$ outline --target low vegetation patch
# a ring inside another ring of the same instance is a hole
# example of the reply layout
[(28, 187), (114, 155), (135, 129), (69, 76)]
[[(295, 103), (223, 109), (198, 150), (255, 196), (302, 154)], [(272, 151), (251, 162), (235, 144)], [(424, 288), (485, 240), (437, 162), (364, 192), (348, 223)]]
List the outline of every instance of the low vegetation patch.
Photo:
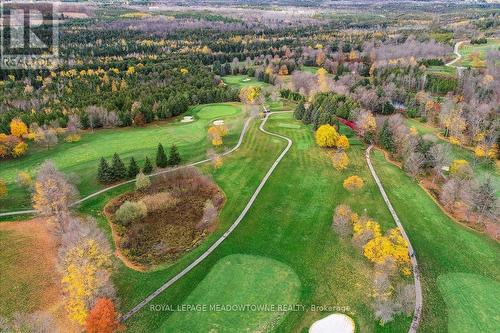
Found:
[(195, 168), (186, 168), (153, 178), (151, 186), (124, 194), (109, 203), (104, 210), (110, 220), (119, 239), (117, 245), (125, 257), (135, 264), (143, 266), (157, 265), (175, 260), (187, 251), (195, 247), (214, 229), (217, 222), (218, 210), (222, 207), (224, 200), (223, 194), (216, 185), (208, 177), (201, 175)]

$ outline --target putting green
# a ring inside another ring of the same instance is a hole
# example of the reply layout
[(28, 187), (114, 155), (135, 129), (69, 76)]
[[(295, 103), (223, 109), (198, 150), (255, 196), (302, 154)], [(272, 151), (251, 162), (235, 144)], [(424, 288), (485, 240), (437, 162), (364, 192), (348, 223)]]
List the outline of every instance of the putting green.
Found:
[(486, 333), (492, 333), (497, 332), (500, 327), (500, 315), (498, 311), (500, 304), (500, 283), (477, 274), (458, 273), (442, 274), (437, 279), (439, 289), (446, 303), (448, 310), (448, 332), (461, 333), (477, 332)]
[(227, 104), (211, 104), (209, 105), (205, 105), (198, 108), (197, 116), (201, 119), (212, 119), (216, 117), (224, 117), (234, 115), (241, 111), (239, 108), (233, 105)]
[(246, 75), (231, 75), (227, 76), (224, 76), (222, 79), (227, 85), (234, 86), (238, 88), (248, 87), (249, 86), (253, 86), (264, 87), (269, 86), (269, 84), (258, 80), (252, 77), (250, 77)]
[[(238, 254), (233, 254), (220, 259), (213, 267), (209, 273), (184, 301), (182, 311), (174, 312), (167, 320), (158, 332), (266, 332), (277, 326), (284, 318), (287, 311), (280, 311), (279, 305), (292, 305), (298, 303), (300, 291), (300, 282), (294, 271), (287, 265), (275, 260), (258, 256)], [(201, 307), (196, 310), (186, 311), (184, 307), (195, 306)], [(263, 309), (263, 305), (267, 307), (267, 311)], [(270, 307), (275, 306), (274, 312)]]

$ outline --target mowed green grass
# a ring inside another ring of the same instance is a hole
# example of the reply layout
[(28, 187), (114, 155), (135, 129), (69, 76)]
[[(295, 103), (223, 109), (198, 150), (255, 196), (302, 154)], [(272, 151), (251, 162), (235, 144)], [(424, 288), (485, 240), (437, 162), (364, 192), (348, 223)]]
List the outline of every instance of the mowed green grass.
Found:
[(449, 332), (462, 333), (476, 332), (489, 333), (497, 333), (500, 327), (500, 315), (498, 311), (500, 299), (500, 283), (476, 274), (451, 273), (438, 276), (438, 286), (442, 294), (449, 309), (448, 326)]
[(9, 194), (0, 200), (0, 212), (30, 208), (30, 192), (15, 185), (15, 180), (18, 172), (25, 171), (34, 176), (41, 163), (48, 159), (54, 161), (58, 168), (72, 178), (75, 182), (81, 195), (85, 196), (105, 187), (96, 180), (97, 167), (101, 156), (110, 159), (115, 152), (119, 154), (126, 164), (132, 156), (142, 165), (146, 155), (154, 162), (157, 146), (160, 141), (167, 150), (173, 144), (177, 145), (184, 163), (204, 158), (211, 143), (207, 140), (207, 130), (212, 121), (216, 119), (224, 119), (230, 130), (224, 141), (227, 147), (234, 145), (237, 141), (242, 128), (244, 115), (238, 103), (223, 103), (217, 104), (201, 105), (193, 108), (187, 113), (195, 116), (196, 121), (189, 123), (180, 123), (177, 118), (167, 122), (154, 123), (142, 128), (130, 128), (106, 129), (84, 134), (80, 142), (72, 143), (62, 142), (49, 150), (31, 146), (27, 155), (19, 159), (0, 162), (0, 177), (8, 182)]
[[(390, 331), (397, 332), (405, 330), (411, 321), (410, 317), (399, 317), (392, 323), (382, 327), (375, 322), (370, 306), (371, 300), (369, 296), (372, 282), (372, 267), (350, 243), (343, 241), (330, 229), (334, 206), (345, 202), (361, 213), (365, 212), (381, 223), (384, 229), (393, 228), (394, 224), (374, 183), (371, 179), (364, 160), (364, 147), (352, 133), (343, 128), (351, 139), (352, 146), (350, 151), (351, 169), (345, 172), (337, 172), (332, 167), (329, 152), (316, 146), (310, 128), (293, 119), (291, 114), (272, 115), (266, 126), (268, 130), (291, 137), (294, 143), (290, 151), (277, 168), (263, 189), (247, 216), (229, 237), (203, 262), (152, 302), (153, 305), (169, 304), (174, 306), (182, 303), (211, 270), (218, 260), (233, 254), (244, 254), (262, 256), (277, 260), (289, 266), (297, 274), (302, 285), (299, 303), (307, 310), (289, 313), (275, 331), (286, 332), (307, 330), (313, 322), (332, 312), (343, 312), (353, 317), (362, 332)], [(212, 176), (226, 194), (227, 201), (220, 215), (221, 222), (217, 231), (208, 237), (207, 241), (170, 267), (147, 273), (134, 272), (120, 265), (119, 272), (113, 277), (121, 300), (122, 312), (129, 309), (190, 263), (232, 224), (243, 208), (264, 175), (286, 144), (284, 140), (274, 138), (259, 131), (255, 122), (251, 127), (240, 150), (226, 158), (223, 167), (216, 171), (207, 165), (202, 169)], [(152, 311), (148, 306), (126, 322), (130, 332), (156, 331), (173, 313)], [(360, 174), (366, 182), (365, 190), (356, 195), (351, 195), (342, 186), (343, 180), (351, 174)], [(94, 212), (103, 227), (109, 231), (107, 224), (98, 214), (104, 203), (97, 200), (85, 204), (84, 212)], [(321, 311), (313, 310), (312, 306), (330, 307), (330, 310)]]
[(444, 144), (449, 147), (452, 160), (456, 160), (461, 159), (469, 161), (474, 170), (475, 174), (481, 182), (488, 178), (490, 179), (497, 192), (497, 196), (500, 196), (500, 171), (496, 165), (496, 164), (486, 160), (476, 160), (473, 152), (460, 146), (451, 144), (448, 142), (439, 138), (438, 134), (440, 130), (430, 125), (421, 122), (417, 119), (407, 119), (408, 126), (413, 127), (422, 135), (429, 135), (433, 137), (435, 141)]
[(253, 77), (249, 77), (248, 75), (229, 75), (227, 76), (223, 76), (222, 79), (226, 84), (230, 86), (234, 86), (241, 89), (241, 88), (246, 87), (252, 86), (259, 87), (265, 87), (270, 86), (269, 84), (264, 82), (260, 81)]
[[(211, 269), (209, 273), (184, 301), (182, 307), (197, 306), (201, 311), (191, 310), (180, 312), (174, 312), (162, 326), (159, 332), (241, 332), (261, 332), (268, 331), (279, 323), (288, 311), (280, 311), (282, 306), (293, 306), (298, 302), (300, 294), (300, 282), (297, 276), (290, 267), (278, 261), (263, 257), (250, 255), (234, 254), (220, 259)], [(276, 311), (266, 311), (264, 307), (270, 308), (275, 305)], [(246, 306), (262, 307), (260, 312)], [(240, 310), (236, 307), (231, 312), (232, 306), (241, 306)]]
[(463, 57), (454, 65), (459, 66), (467, 67), (472, 66), (472, 62), (470, 58), (471, 53), (475, 52), (479, 52), (479, 58), (484, 61), (486, 58), (487, 52), (493, 50), (498, 50), (500, 47), (500, 39), (488, 39), (488, 42), (485, 44), (475, 44), (465, 43), (459, 48), (459, 52)]
[[(398, 214), (415, 250), (421, 274), (424, 304), (420, 332), (457, 332), (448, 323), (457, 320), (452, 317), (467, 307), (472, 300), (462, 297), (449, 301), (450, 294), (439, 286), (439, 281), (447, 274), (454, 273), (475, 274), (481, 279), (487, 279), (500, 283), (500, 245), (486, 236), (456, 223), (446, 216), (435, 202), (412, 180), (402, 170), (387, 162), (381, 152), (375, 151), (372, 159), (375, 168), (394, 207)], [(489, 327), (482, 316), (474, 317), (474, 312), (470, 311), (468, 320), (477, 321), (477, 327)], [(478, 293), (477, 297), (485, 298), (487, 294), (491, 292), (491, 287), (479, 287), (473, 290)], [(500, 306), (500, 298), (496, 298), (493, 302), (480, 305), (481, 308), (493, 306), (497, 310)], [(479, 332), (482, 330), (473, 330), (467, 332)], [(468, 287), (464, 285), (464, 290)]]

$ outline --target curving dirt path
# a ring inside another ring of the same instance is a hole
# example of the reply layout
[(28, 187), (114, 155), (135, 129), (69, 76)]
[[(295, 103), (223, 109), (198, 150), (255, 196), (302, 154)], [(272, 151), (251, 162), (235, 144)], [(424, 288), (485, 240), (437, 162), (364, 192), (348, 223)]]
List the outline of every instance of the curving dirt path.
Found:
[[(453, 66), (453, 64), (458, 61), (462, 58), (462, 56), (459, 52), (459, 50), (460, 46), (465, 42), (463, 41), (459, 41), (461, 42), (457, 42), (454, 47), (454, 53), (456, 56), (457, 57), (453, 60), (445, 64), (445, 66)], [(461, 69), (459, 68), (463, 68), (465, 67), (455, 66), (454, 67)]]
[(403, 237), (407, 241), (413, 271), (415, 288), (415, 306), (413, 319), (410, 327), (407, 333), (416, 333), (421, 319), (421, 316), (423, 300), (420, 276), (417, 262), (414, 250), (406, 233), (403, 226), (400, 221), (398, 216), (392, 205), (372, 164), (370, 158), (370, 152), (374, 145), (370, 145), (367, 149), (365, 154), (367, 163), (372, 176), (375, 181), (384, 200), (391, 214)]
[[(135, 182), (135, 179), (131, 179), (105, 188), (89, 195), (76, 201), (69, 206), (72, 207), (77, 205), (101, 194), (121, 186)], [(173, 168), (165, 169), (155, 172), (146, 176), (151, 177), (171, 172), (178, 169), (187, 167), (194, 166), (205, 163), (210, 161), (210, 159), (205, 159), (200, 161), (199, 161), (185, 165), (183, 165)], [(245, 134), (248, 128), (251, 118), (248, 118), (245, 122), (238, 141), (234, 147), (228, 151), (222, 154), (222, 156), (228, 155), (237, 150), (241, 145)], [(20, 211), (16, 211), (10, 212), (0, 213), (0, 217), (6, 216), (21, 215), (35, 214), (37, 210), (22, 210)]]
[(263, 132), (269, 135), (277, 137), (286, 140), (288, 144), (278, 157), (270, 168), (249, 200), (247, 204), (235, 221), (223, 235), (204, 252), (195, 260), (180, 272), (166, 282), (134, 307), (122, 317), (122, 321), (125, 321), (139, 311), (146, 305), (164, 291), (174, 284), (175, 282), (183, 277), (199, 264), (213, 252), (234, 230), (240, 223), (246, 215), (269, 178), (272, 174), (277, 166), (287, 153), (292, 145), (292, 140), (284, 136), (264, 130), (264, 126), (270, 115), (277, 113), (288, 113), (294, 111), (281, 111), (279, 112), (271, 112), (266, 115), (259, 128)]

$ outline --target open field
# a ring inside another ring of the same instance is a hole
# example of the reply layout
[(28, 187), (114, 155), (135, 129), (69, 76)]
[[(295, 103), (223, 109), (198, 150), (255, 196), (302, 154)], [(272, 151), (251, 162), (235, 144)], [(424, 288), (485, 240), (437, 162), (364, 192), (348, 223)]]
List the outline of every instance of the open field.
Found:
[(177, 145), (184, 163), (205, 158), (206, 151), (211, 145), (206, 136), (207, 130), (212, 121), (216, 119), (224, 119), (230, 130), (229, 134), (225, 139), (225, 146), (232, 147), (237, 141), (243, 122), (244, 115), (241, 111), (238, 103), (204, 105), (193, 107), (188, 114), (194, 115), (196, 121), (189, 123), (181, 123), (175, 120), (165, 123), (154, 123), (142, 128), (105, 129), (83, 135), (81, 141), (74, 143), (61, 142), (55, 147), (49, 150), (33, 147), (27, 155), (19, 159), (3, 161), (0, 177), (6, 180), (9, 188), (9, 194), (0, 200), (0, 212), (30, 208), (30, 192), (15, 185), (16, 174), (21, 171), (26, 171), (34, 176), (37, 169), (44, 160), (48, 159), (53, 160), (59, 169), (76, 180), (77, 187), (82, 197), (105, 187), (97, 182), (96, 177), (97, 168), (100, 157), (104, 157), (110, 159), (116, 151), (127, 165), (129, 158), (134, 157), (141, 167), (146, 155), (154, 162), (157, 146), (160, 141), (167, 150), (173, 144)]
[[(243, 307), (247, 304), (258, 306), (279, 305), (293, 305), (298, 302), (300, 293), (300, 282), (296, 274), (286, 265), (275, 260), (257, 256), (236, 254), (224, 257), (217, 262), (206, 276), (183, 302), (183, 306), (196, 305), (204, 306), (208, 309), (219, 306), (239, 306)], [(267, 331), (280, 323), (287, 312), (255, 311), (215, 311), (198, 311), (176, 312), (166, 321), (159, 331), (166, 332), (209, 332), (214, 330), (218, 332)]]
[(450, 332), (464, 333), (469, 332), (495, 332), (500, 326), (500, 317), (497, 312), (500, 296), (500, 282), (486, 278), (477, 274), (451, 273), (439, 276), (437, 281), (439, 289), (449, 309), (448, 328)]
[(16, 313), (28, 313), (36, 311), (47, 311), (53, 313), (60, 310), (62, 297), (60, 290), (59, 275), (56, 268), (57, 252), (57, 245), (52, 229), (45, 219), (35, 219), (21, 222), (8, 222), (0, 224), (0, 265), (2, 269), (0, 283), (0, 315), (10, 317)]
[(474, 67), (471, 56), (473, 53), (477, 53), (481, 62), (481, 67), (485, 67), (484, 61), (486, 57), (487, 52), (491, 50), (498, 50), (500, 46), (500, 39), (488, 39), (488, 42), (485, 44), (473, 44), (475, 45), (469, 43), (463, 44), (459, 51), (462, 57), (456, 64), (456, 66), (470, 67)]

